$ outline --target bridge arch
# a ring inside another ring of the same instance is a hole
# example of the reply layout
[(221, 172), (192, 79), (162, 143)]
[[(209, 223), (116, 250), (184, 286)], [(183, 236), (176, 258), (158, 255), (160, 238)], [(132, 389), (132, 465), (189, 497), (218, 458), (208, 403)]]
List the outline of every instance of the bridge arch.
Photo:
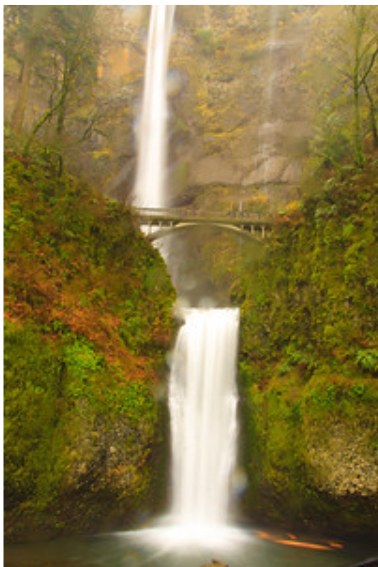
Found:
[[(168, 226), (163, 226), (155, 227), (157, 230), (152, 230), (147, 236), (151, 242), (152, 242), (176, 232), (183, 232), (189, 229), (200, 227), (205, 227), (218, 228), (241, 236), (247, 239), (252, 239), (260, 243), (266, 238), (267, 228), (265, 227), (257, 227), (241, 226), (230, 224), (223, 222), (210, 221), (204, 222), (192, 220), (190, 221), (184, 221)], [(149, 229), (153, 229), (152, 225)]]
[(137, 208), (140, 222), (151, 241), (157, 240), (172, 232), (186, 230), (193, 227), (200, 226), (207, 226), (217, 228), (242, 235), (244, 237), (250, 238), (256, 241), (261, 241), (265, 239), (270, 231), (271, 227), (271, 223), (268, 217), (263, 218), (259, 213), (253, 213), (234, 215), (214, 211), (204, 212), (193, 211), (183, 208), (179, 209), (147, 208)]

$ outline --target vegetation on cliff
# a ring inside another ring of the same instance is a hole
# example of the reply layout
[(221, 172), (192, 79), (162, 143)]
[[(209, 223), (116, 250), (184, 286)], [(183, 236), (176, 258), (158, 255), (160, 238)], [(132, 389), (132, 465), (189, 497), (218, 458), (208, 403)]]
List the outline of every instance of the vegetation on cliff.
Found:
[[(356, 161), (364, 161), (361, 154), (366, 145), (377, 148), (377, 6), (225, 6), (177, 6), (170, 55), (169, 91), (170, 101), (170, 159), (169, 193), (173, 202), (203, 206), (203, 195), (209, 195), (212, 207), (228, 211), (242, 201), (264, 211), (280, 210), (284, 204), (298, 199), (308, 189), (301, 181), (301, 173), (310, 171), (320, 161), (339, 165), (352, 149)], [(6, 124), (25, 133), (32, 143), (43, 140), (54, 146), (68, 166), (109, 194), (124, 202), (132, 187), (136, 148), (134, 132), (143, 85), (149, 6), (6, 6), (4, 14), (4, 113)], [(218, 191), (226, 188), (226, 200)]]
[(124, 169), (129, 169), (128, 159), (135, 156), (132, 121), (131, 102), (141, 91), (144, 59), (142, 45), (137, 45), (141, 22), (135, 22), (132, 14), (126, 15), (133, 7), (109, 6), (95, 6), (11, 5), (4, 8), (4, 116), (6, 125), (24, 137), (24, 146), (32, 148), (36, 142), (47, 144), (59, 154), (66, 168), (77, 173), (90, 184), (95, 184), (99, 191), (105, 192), (125, 180)]
[(241, 376), (248, 443), (245, 450), (251, 481), (249, 504), (259, 516), (282, 522), (289, 520), (307, 525), (323, 526), (334, 531), (370, 534), (376, 533), (378, 506), (378, 425), (376, 408), (378, 401), (378, 270), (377, 261), (378, 222), (377, 162), (371, 158), (363, 169), (346, 166), (330, 179), (318, 196), (306, 200), (302, 206), (277, 219), (275, 233), (264, 259), (255, 274), (247, 273), (234, 291), (242, 310)]
[(177, 31), (173, 39), (171, 60), (175, 71), (181, 78), (182, 88), (171, 101), (176, 120), (172, 121), (175, 142), (172, 146), (178, 160), (186, 159), (186, 174), (182, 180), (184, 191), (176, 194), (181, 202), (188, 202), (190, 194), (196, 207), (206, 194), (211, 199), (213, 207), (223, 206), (218, 196), (218, 184), (228, 188), (227, 211), (233, 203), (251, 204), (255, 210), (279, 211), (284, 205), (308, 194), (307, 178), (321, 162), (339, 166), (351, 152), (356, 163), (363, 164), (363, 153), (366, 147), (377, 148), (376, 107), (378, 37), (376, 32), (378, 15), (376, 6), (253, 6), (179, 6), (176, 15)]
[(161, 439), (157, 393), (172, 329), (171, 310), (174, 294), (163, 260), (141, 233), (131, 211), (100, 196), (60, 169), (60, 163), (54, 152), (45, 149), (26, 157), (7, 143), (5, 154), (5, 468), (5, 523), (7, 536), (16, 538), (30, 532), (85, 531), (116, 522), (126, 522), (152, 505), (150, 490), (153, 482), (153, 449)]
[[(172, 201), (201, 210), (240, 211), (265, 214), (292, 203), (287, 213), (278, 217), (265, 261), (262, 248), (205, 228), (183, 241), (175, 237), (177, 256), (182, 258), (183, 288), (190, 301), (207, 294), (222, 304), (231, 286), (233, 300), (242, 306), (241, 381), (250, 487), (246, 510), (262, 519), (292, 519), (305, 525), (328, 526), (336, 517), (338, 530), (373, 532), (377, 523), (378, 462), (377, 413), (378, 338), (377, 333), (377, 162), (366, 156), (377, 150), (377, 6), (178, 6), (171, 52), (170, 93), (170, 193)], [(148, 9), (134, 6), (5, 6), (5, 123), (23, 137), (22, 151), (7, 145), (5, 159), (5, 458), (6, 534), (15, 539), (33, 526), (36, 532), (83, 531), (114, 524), (143, 512), (152, 480), (151, 466), (159, 434), (156, 377), (170, 339), (172, 291), (162, 260), (139, 232), (132, 211), (102, 198), (65, 173), (75, 171), (124, 203), (132, 183), (135, 160), (134, 122), (141, 93)], [(298, 199), (312, 194), (302, 205)]]

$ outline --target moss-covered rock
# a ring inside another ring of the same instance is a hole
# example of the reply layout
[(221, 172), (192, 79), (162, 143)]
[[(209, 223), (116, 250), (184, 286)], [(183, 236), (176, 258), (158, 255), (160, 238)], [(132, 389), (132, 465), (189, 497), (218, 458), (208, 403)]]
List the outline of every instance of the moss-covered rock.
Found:
[(376, 163), (372, 162), (361, 172), (347, 167), (337, 179), (332, 179), (321, 194), (304, 203), (303, 207), (277, 219), (275, 235), (265, 257), (256, 273), (247, 273), (238, 289), (238, 299), (242, 305), (241, 384), (245, 428), (244, 453), (251, 483), (245, 503), (246, 513), (265, 521), (274, 521), (282, 525), (326, 530), (341, 534), (376, 535), (378, 522), (378, 397), (377, 366), (378, 274), (376, 264), (378, 212)]
[(126, 525), (142, 517), (154, 507), (153, 487), (157, 475), (164, 473), (156, 447), (164, 444), (163, 433), (166, 421), (160, 408), (158, 392), (164, 382), (164, 361), (172, 330), (171, 308), (174, 292), (161, 257), (140, 232), (132, 211), (97, 195), (74, 179), (64, 174), (59, 177), (54, 155), (46, 151), (27, 158), (7, 149), (5, 157), (5, 467), (5, 529), (7, 538), (15, 540), (30, 536), (42, 537), (64, 532), (87, 532), (102, 528)]
[(306, 384), (297, 372), (283, 377), (279, 375), (271, 377), (266, 388), (255, 384), (248, 388), (248, 401), (244, 409), (245, 421), (249, 427), (245, 441), (246, 465), (250, 475), (249, 493), (244, 504), (246, 513), (265, 522), (273, 522), (288, 528), (321, 530), (340, 535), (350, 534), (372, 536), (376, 533), (378, 479), (377, 438), (378, 425), (377, 418), (378, 389), (374, 379), (348, 379), (332, 376), (315, 376)]

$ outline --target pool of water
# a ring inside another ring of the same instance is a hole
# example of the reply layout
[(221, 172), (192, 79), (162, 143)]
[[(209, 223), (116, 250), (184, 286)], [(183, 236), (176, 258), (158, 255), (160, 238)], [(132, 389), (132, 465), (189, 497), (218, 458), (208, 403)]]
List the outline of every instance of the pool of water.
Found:
[(117, 532), (92, 536), (62, 539), (49, 542), (8, 545), (4, 548), (4, 567), (139, 567), (143, 566), (160, 567), (199, 567), (214, 560), (218, 560), (232, 567), (348, 567), (356, 563), (378, 555), (378, 545), (318, 538), (300, 537), (295, 534), (262, 531), (257, 529), (224, 528), (219, 531), (204, 530), (199, 526), (188, 529), (173, 528), (161, 526), (135, 531)]

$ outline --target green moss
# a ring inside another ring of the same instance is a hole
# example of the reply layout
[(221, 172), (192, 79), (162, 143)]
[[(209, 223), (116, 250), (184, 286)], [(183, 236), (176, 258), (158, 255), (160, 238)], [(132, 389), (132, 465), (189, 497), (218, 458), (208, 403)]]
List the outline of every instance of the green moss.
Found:
[(216, 49), (217, 43), (214, 37), (213, 31), (210, 29), (200, 29), (195, 32), (195, 36), (199, 43), (200, 47), (200, 52), (206, 56), (210, 56), (214, 55)]
[(62, 387), (62, 362), (58, 353), (49, 341), (43, 338), (38, 328), (31, 324), (21, 326), (7, 322), (4, 333), (5, 349), (4, 371), (4, 454), (5, 506), (8, 510), (22, 503), (36, 506), (40, 509), (45, 507), (55, 495), (61, 481), (64, 465), (61, 455), (62, 440), (56, 429), (60, 419), (59, 401)]
[(26, 158), (6, 147), (5, 172), (5, 321), (5, 473), (6, 537), (21, 538), (27, 533), (50, 534), (59, 531), (84, 531), (101, 528), (101, 521), (124, 522), (149, 504), (152, 479), (151, 451), (158, 438), (159, 414), (154, 396), (173, 328), (171, 313), (174, 292), (162, 259), (141, 233), (131, 210), (101, 197), (64, 172), (57, 178), (54, 156), (45, 151)]
[[(375, 409), (378, 397), (376, 357), (378, 306), (377, 264), (374, 260), (378, 244), (377, 221), (378, 202), (376, 164), (372, 163), (362, 171), (345, 171), (343, 177), (330, 183), (316, 198), (306, 201), (299, 211), (278, 219), (275, 234), (265, 257), (253, 271), (246, 270), (239, 283), (233, 290), (235, 300), (241, 302), (241, 390), (249, 408), (245, 415), (249, 438), (243, 443), (250, 480), (250, 492), (245, 500), (248, 513), (283, 524), (332, 529), (336, 517), (339, 532), (375, 534), (374, 511), (377, 505), (377, 495), (371, 491), (369, 478), (376, 479), (377, 445), (377, 419)], [(358, 483), (350, 463), (352, 457), (354, 465), (366, 475)], [(339, 454), (339, 462), (333, 462), (333, 453)], [(351, 508), (358, 517), (352, 517)]]

